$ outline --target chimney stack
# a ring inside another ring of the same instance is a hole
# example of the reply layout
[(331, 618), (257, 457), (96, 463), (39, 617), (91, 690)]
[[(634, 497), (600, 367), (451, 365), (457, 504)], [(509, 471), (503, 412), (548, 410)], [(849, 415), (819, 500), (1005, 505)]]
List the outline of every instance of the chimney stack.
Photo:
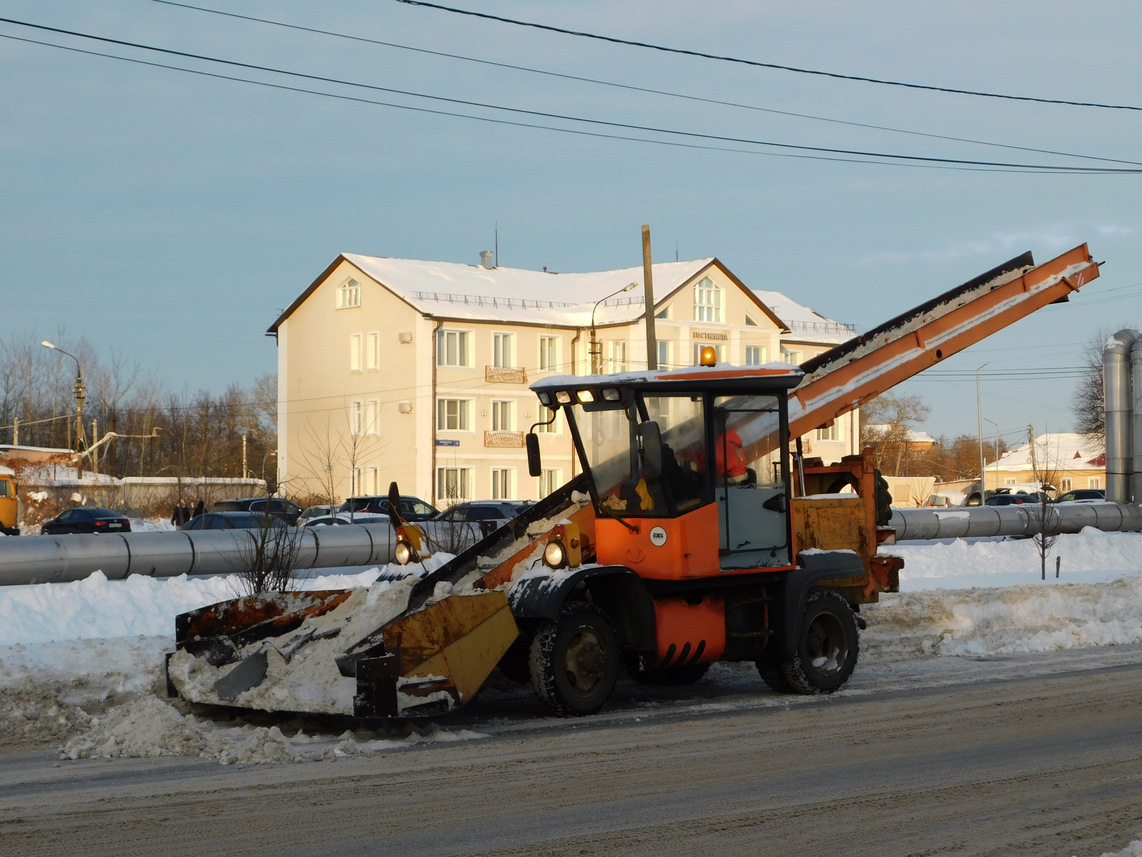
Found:
[(483, 268), (488, 269), (493, 269), (495, 266), (493, 259), (494, 255), (493, 251), (488, 250), (480, 251), (480, 263)]

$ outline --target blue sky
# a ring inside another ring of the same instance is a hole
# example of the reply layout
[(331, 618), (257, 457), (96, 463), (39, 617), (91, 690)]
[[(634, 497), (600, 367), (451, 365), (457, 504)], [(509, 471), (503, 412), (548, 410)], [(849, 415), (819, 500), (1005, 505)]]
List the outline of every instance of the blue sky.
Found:
[[(500, 265), (563, 271), (603, 270), (641, 265), (640, 226), (650, 224), (655, 261), (717, 256), (750, 286), (778, 291), (863, 331), (1028, 249), (1041, 262), (1085, 241), (1105, 268), (1069, 305), (1049, 307), (897, 389), (931, 407), (923, 429), (935, 435), (976, 434), (978, 370), (986, 436), (1017, 445), (1031, 424), (1037, 432), (1071, 430), (1074, 375), (1093, 338), (1142, 323), (1139, 174), (1050, 174), (899, 163), (664, 134), (663, 129), (790, 145), (992, 162), (1142, 169), (1049, 152), (1142, 162), (1142, 112), (987, 98), (851, 81), (655, 51), (383, 0), (322, 3), (190, 0), (201, 7), (402, 45), (398, 48), (306, 32), (145, 0), (0, 0), (1, 18), (291, 72), (292, 78), (0, 22), (0, 339), (87, 339), (105, 363), (118, 354), (176, 391), (221, 390), (275, 370), (275, 345), (264, 331), (339, 252), (474, 263), (498, 242)], [(579, 31), (772, 64), (956, 89), (1142, 107), (1141, 7), (1126, 3), (844, 2), (456, 2), (454, 7)], [(27, 39), (342, 96), (324, 97), (67, 51), (15, 39)], [(658, 129), (636, 131), (428, 100), (424, 95)], [(647, 142), (520, 127), (505, 120), (652, 140)], [(301, 78), (297, 73), (397, 90), (400, 94)], [(523, 66), (570, 77), (516, 70), (487, 63)], [(478, 121), (425, 111), (463, 113), (497, 121)]]

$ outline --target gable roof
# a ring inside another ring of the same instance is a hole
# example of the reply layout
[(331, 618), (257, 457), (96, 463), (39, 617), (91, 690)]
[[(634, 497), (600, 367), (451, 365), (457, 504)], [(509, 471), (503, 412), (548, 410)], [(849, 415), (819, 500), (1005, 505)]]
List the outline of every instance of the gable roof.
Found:
[[(642, 266), (601, 272), (579, 273), (558, 273), (510, 268), (346, 254), (340, 254), (276, 320), (266, 333), (275, 336), (279, 326), (324, 282), (343, 261), (426, 316), (447, 318), (588, 327), (594, 313), (596, 325), (629, 323), (644, 316), (643, 273)], [(788, 330), (782, 320), (715, 257), (652, 265), (655, 305), (662, 303), (712, 267), (716, 267), (740, 288), (779, 329)], [(640, 287), (623, 294), (621, 289), (635, 282)]]
[(839, 344), (853, 338), (857, 333), (849, 326), (828, 318), (810, 308), (798, 303), (782, 293), (768, 290), (752, 289), (760, 302), (771, 309), (780, 319), (783, 326), (799, 339), (806, 342), (826, 344)]

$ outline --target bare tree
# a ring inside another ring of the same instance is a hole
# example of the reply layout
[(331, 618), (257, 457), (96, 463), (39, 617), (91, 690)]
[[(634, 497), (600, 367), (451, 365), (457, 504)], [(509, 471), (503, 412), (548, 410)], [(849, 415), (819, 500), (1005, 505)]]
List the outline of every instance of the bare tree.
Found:
[(1072, 406), (1075, 418), (1075, 431), (1082, 433), (1095, 435), (1101, 442), (1105, 442), (1105, 405), (1103, 381), (1103, 351), (1110, 334), (1103, 328), (1089, 340), (1083, 359), (1082, 375), (1072, 398)]
[(876, 446), (878, 464), (884, 475), (895, 476), (907, 475), (910, 469), (911, 435), (913, 425), (922, 421), (929, 415), (929, 409), (918, 396), (895, 396), (887, 394), (877, 397), (861, 407), (861, 444)]

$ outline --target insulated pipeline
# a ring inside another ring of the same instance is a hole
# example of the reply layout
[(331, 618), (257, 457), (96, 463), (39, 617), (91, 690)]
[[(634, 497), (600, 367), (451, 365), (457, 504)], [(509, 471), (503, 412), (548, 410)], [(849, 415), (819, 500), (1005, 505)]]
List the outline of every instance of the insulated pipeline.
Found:
[(925, 540), (949, 538), (1015, 535), (1032, 535), (1043, 530), (1044, 508), (1047, 531), (1051, 533), (1076, 533), (1087, 527), (1105, 531), (1142, 531), (1142, 506), (1107, 501), (1103, 502), (1051, 504), (1045, 507), (1037, 503), (993, 507), (987, 506), (944, 508), (894, 509), (890, 524), (896, 532), (897, 540)]

